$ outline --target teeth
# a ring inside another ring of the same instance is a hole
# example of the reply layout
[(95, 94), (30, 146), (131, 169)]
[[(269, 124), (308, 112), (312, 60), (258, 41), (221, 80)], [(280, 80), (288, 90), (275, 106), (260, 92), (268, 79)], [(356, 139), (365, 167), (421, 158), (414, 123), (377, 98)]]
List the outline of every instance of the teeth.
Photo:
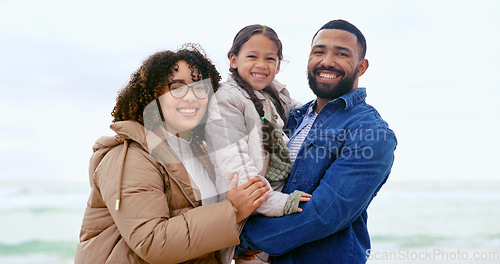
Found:
[(267, 75), (263, 74), (252, 73), (253, 76), (257, 78), (265, 78), (266, 76)]
[(337, 77), (336, 75), (332, 74), (320, 73), (319, 76), (323, 78), (334, 79)]
[(191, 108), (189, 109), (181, 109), (177, 110), (181, 113), (184, 113), (189, 114), (193, 113), (197, 110), (192, 108)]

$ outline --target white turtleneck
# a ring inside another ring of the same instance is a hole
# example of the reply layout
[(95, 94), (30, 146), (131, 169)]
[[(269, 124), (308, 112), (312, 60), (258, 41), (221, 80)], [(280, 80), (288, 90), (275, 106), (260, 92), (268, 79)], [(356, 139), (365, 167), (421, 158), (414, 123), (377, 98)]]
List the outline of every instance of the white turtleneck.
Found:
[(166, 139), (170, 146), (178, 156), (189, 175), (199, 189), (201, 194), (202, 201), (202, 205), (206, 205), (211, 204), (218, 202), (217, 191), (215, 185), (210, 178), (207, 172), (202, 164), (194, 154), (190, 146), (190, 141), (187, 141), (184, 139), (176, 136), (167, 131), (166, 129), (162, 128), (165, 135)]

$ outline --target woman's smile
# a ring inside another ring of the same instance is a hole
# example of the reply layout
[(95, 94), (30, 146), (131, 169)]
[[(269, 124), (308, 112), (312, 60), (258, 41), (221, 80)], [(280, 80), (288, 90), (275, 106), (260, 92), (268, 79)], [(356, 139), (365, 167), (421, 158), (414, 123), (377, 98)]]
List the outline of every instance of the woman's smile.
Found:
[(198, 107), (180, 107), (176, 109), (178, 110), (177, 111), (183, 115), (187, 117), (191, 117), (196, 115), (196, 111), (197, 113), (199, 109)]

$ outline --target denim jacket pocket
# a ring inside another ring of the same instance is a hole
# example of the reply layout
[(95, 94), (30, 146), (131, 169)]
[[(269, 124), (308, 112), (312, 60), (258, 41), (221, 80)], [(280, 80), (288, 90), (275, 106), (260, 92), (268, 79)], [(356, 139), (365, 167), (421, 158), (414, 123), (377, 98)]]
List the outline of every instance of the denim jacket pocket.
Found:
[(295, 161), (302, 164), (294, 164), (301, 169), (294, 174), (297, 176), (290, 179), (296, 186), (304, 188), (305, 191), (309, 191), (310, 188), (315, 189), (319, 184), (325, 173), (331, 165), (336, 159), (341, 150), (343, 143), (340, 138), (333, 135), (322, 135), (312, 138), (307, 138), (304, 142), (303, 150), (300, 154), (300, 158)]
[(309, 146), (319, 149), (323, 149), (326, 151), (324, 155), (319, 155), (321, 154), (318, 150), (318, 155), (318, 159), (328, 159), (335, 160), (337, 156), (340, 152), (343, 145), (343, 141), (344, 137), (339, 135), (330, 134), (332, 135), (325, 135), (319, 136), (309, 141), (308, 142)]

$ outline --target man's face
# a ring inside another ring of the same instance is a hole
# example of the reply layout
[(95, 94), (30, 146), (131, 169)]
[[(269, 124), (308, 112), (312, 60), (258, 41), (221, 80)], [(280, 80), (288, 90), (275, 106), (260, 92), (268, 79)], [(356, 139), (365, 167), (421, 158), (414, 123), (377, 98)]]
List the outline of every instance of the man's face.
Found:
[(357, 88), (358, 77), (362, 75), (367, 68), (368, 64), (365, 59), (360, 60), (359, 48), (356, 36), (349, 32), (343, 30), (333, 29), (325, 29), (318, 32), (313, 42), (308, 64), (308, 78), (310, 87), (319, 98), (330, 99), (335, 99)]

